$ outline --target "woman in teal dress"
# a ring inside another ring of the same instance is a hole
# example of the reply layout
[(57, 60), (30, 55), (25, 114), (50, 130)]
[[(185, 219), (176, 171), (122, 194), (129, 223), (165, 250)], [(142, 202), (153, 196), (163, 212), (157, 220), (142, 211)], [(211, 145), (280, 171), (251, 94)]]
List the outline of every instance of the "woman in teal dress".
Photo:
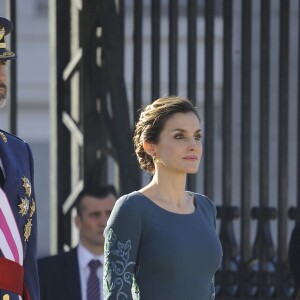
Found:
[(216, 211), (215, 207), (211, 200), (205, 196), (185, 190), (187, 175), (197, 173), (202, 154), (200, 119), (196, 108), (187, 99), (180, 97), (162, 97), (146, 107), (142, 112), (136, 126), (133, 140), (137, 157), (141, 167), (153, 175), (151, 182), (139, 190), (123, 196), (117, 201), (109, 219), (105, 232), (104, 269), (103, 287), (104, 299), (122, 300), (127, 299), (158, 300), (203, 300), (214, 299), (215, 295), (214, 286), (214, 275), (221, 261), (222, 253), (221, 245), (215, 229)]

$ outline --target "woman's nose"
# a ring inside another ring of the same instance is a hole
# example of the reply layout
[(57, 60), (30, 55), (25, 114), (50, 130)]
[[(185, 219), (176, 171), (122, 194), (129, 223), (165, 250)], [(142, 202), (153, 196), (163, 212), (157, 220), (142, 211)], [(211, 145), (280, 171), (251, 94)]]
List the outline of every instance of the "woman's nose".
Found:
[(189, 138), (188, 146), (189, 150), (196, 150), (201, 146), (201, 142), (199, 140), (195, 140), (194, 138), (190, 139)]

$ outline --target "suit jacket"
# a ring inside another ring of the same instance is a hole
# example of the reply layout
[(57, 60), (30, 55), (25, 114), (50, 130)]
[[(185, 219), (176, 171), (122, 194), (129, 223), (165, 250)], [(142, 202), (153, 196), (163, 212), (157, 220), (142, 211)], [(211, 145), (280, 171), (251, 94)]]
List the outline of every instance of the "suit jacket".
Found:
[[(23, 299), (39, 300), (39, 288), (37, 268), (36, 258), (37, 238), (37, 220), (35, 208), (34, 177), (32, 153), (28, 144), (19, 138), (4, 131), (0, 130), (0, 155), (5, 171), (5, 181), (2, 189), (6, 195), (18, 229), (23, 248), (24, 286), (27, 291), (28, 298), (23, 295)], [(19, 300), (18, 295), (7, 290), (0, 289), (0, 299), (2, 300), (4, 295), (7, 294), (10, 296), (10, 300)], [(0, 257), (3, 257), (5, 252), (2, 247), (3, 253), (0, 249)]]
[(41, 300), (81, 300), (81, 287), (79, 270), (77, 254), (77, 247), (68, 252), (44, 258), (38, 260), (38, 268), (40, 283), (40, 288)]
[(300, 286), (300, 222), (298, 221), (295, 227), (292, 232), (289, 247), (289, 261), (290, 269), (296, 284), (296, 286), (299, 290)]

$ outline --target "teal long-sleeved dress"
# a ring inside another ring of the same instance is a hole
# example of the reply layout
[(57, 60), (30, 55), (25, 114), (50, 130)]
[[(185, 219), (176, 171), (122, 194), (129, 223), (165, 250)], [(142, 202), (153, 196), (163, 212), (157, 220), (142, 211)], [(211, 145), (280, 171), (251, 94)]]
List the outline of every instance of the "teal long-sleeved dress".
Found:
[(221, 261), (222, 255), (222, 247), (215, 229), (216, 211), (215, 207), (210, 199), (200, 194), (192, 193), (194, 197), (195, 211), (190, 214), (180, 214), (171, 212), (164, 209), (139, 192), (133, 192), (118, 199), (112, 212), (105, 230), (104, 268), (103, 289), (105, 300), (123, 300), (127, 299), (156, 300), (205, 300), (214, 299), (215, 295), (214, 286), (214, 275)]

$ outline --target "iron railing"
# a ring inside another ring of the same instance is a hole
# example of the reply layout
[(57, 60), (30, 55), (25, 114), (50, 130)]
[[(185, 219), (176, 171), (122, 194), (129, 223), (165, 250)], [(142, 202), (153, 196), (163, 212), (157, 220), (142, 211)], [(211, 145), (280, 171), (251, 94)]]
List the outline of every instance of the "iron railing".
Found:
[[(106, 123), (107, 117), (115, 112), (116, 98), (110, 87), (115, 77), (106, 76), (109, 67), (113, 67), (122, 84), (118, 87), (118, 81), (113, 82), (125, 106), (119, 105), (120, 116), (128, 108), (131, 129), (138, 116), (138, 108), (163, 94), (179, 94), (187, 97), (199, 106), (205, 134), (203, 163), (198, 175), (189, 177), (189, 188), (206, 194), (213, 199), (218, 207), (218, 228), (224, 251), (223, 261), (216, 276), (216, 283), (218, 299), (291, 299), (295, 292), (287, 261), (287, 252), (290, 234), (295, 220), (299, 220), (300, 192), (297, 184), (300, 178), (300, 116), (299, 100), (300, 48), (298, 38), (300, 31), (300, 6), (298, 1), (281, 0), (275, 1), (190, 0), (184, 1), (149, 0), (121, 1), (70, 1), (57, 1), (49, 7), (55, 10), (56, 25), (52, 24), (52, 37), (55, 42), (56, 72), (52, 79), (56, 80), (56, 90), (52, 99), (56, 106), (53, 127), (56, 137), (52, 152), (55, 173), (53, 179), (56, 195), (51, 200), (57, 201), (58, 221), (58, 249), (62, 249), (64, 244), (71, 245), (71, 213), (72, 203), (81, 186), (87, 183), (93, 161), (88, 159), (98, 153), (102, 160), (94, 176), (103, 181), (113, 181), (121, 192), (126, 192), (126, 186), (111, 173), (112, 167), (119, 164), (113, 137)], [(108, 17), (103, 15), (103, 8), (112, 15), (109, 21), (118, 26), (117, 46), (107, 37), (117, 33), (114, 26), (107, 27)], [(110, 61), (113, 54), (120, 63), (119, 67)], [(149, 179), (141, 173), (142, 182)], [(87, 120), (92, 114), (94, 122)], [(95, 127), (100, 133), (95, 135)]]

